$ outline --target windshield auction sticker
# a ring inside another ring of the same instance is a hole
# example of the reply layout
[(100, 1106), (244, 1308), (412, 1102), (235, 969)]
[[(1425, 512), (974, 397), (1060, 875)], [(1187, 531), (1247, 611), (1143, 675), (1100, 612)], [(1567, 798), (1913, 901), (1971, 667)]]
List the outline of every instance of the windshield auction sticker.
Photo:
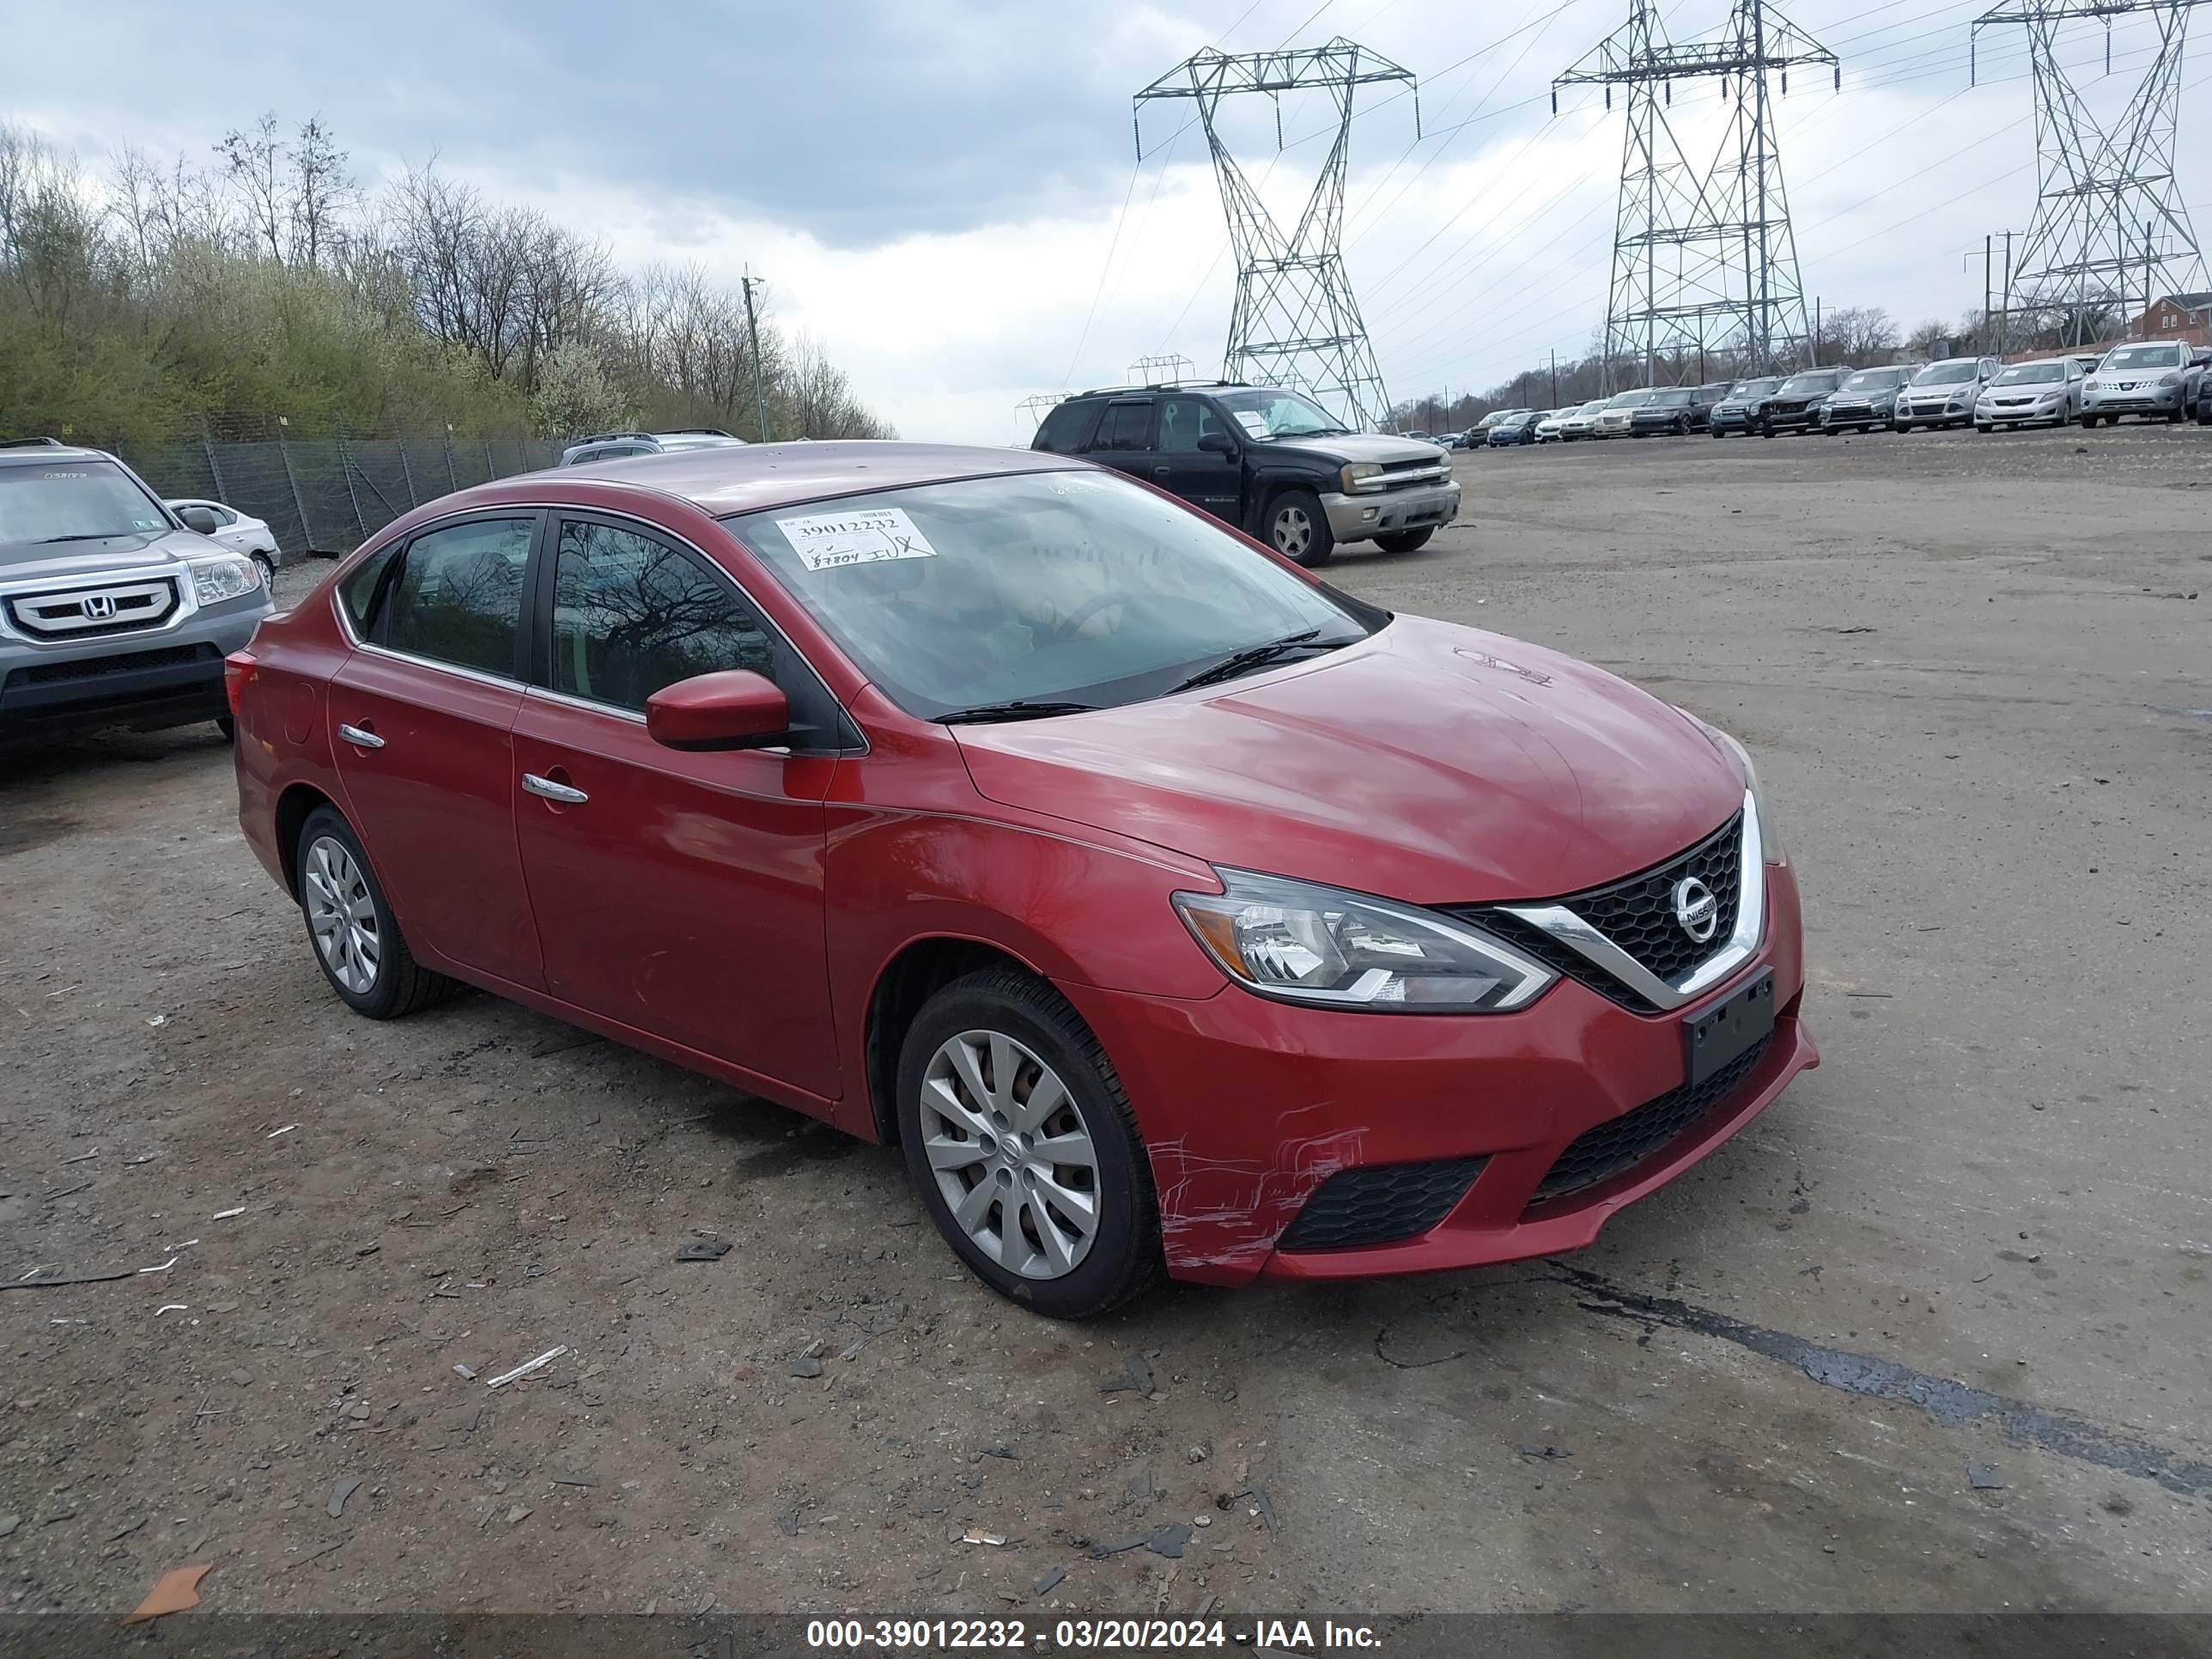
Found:
[(1266, 419), (1262, 415), (1251, 411), (1236, 410), (1237, 418), (1249, 435), (1255, 439), (1266, 439), (1271, 435)]
[(880, 507), (835, 514), (776, 519), (775, 522), (809, 573), (883, 561), (936, 556), (936, 550), (902, 509)]

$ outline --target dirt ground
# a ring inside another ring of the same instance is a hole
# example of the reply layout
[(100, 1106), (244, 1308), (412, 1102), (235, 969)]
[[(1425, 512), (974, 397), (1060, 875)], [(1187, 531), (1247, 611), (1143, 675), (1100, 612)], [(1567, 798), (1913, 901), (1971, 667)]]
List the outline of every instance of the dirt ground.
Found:
[[(0, 765), (0, 1281), (163, 1267), (110, 1281), (0, 1294), (0, 1611), (126, 1612), (167, 1567), (207, 1560), (213, 1610), (769, 1610), (924, 1615), (1454, 1610), (2212, 1609), (2212, 1121), (2203, 950), (2212, 911), (2212, 431), (1621, 444), (1462, 457), (1468, 517), (1419, 555), (1346, 555), (1334, 574), (1372, 600), (1536, 639), (1601, 662), (1739, 733), (1759, 757), (1806, 894), (1812, 1025), (1826, 1060), (1740, 1138), (1573, 1258), (1419, 1280), (1224, 1293), (1176, 1286), (1095, 1328), (1042, 1323), (958, 1271), (885, 1152), (486, 996), (381, 1026), (349, 1015), (317, 975), (297, 916), (240, 842), (228, 750), (210, 728), (104, 739)], [(1193, 1531), (1182, 1555), (1091, 1550), (1180, 1523)], [(702, 1231), (733, 1244), (719, 1261), (673, 1260)], [(496, 1391), (487, 1379), (560, 1346), (559, 1359)], [(1139, 1355), (1155, 1391), (1104, 1391)]]

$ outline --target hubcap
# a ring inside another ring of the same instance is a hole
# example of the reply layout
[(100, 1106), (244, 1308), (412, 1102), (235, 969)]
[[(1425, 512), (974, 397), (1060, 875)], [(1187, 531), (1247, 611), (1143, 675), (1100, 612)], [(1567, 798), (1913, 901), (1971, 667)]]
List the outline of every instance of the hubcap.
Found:
[(1071, 1273), (1085, 1259), (1098, 1225), (1097, 1157), (1092, 1139), (1069, 1091), (1053, 1070), (1024, 1044), (998, 1032), (963, 1031), (943, 1043), (927, 1063), (921, 1091), (922, 1142), (939, 1192), (957, 1224), (975, 1246), (1008, 1271), (1027, 1279), (1053, 1279)]
[(374, 905), (360, 868), (343, 843), (325, 836), (311, 843), (305, 862), (302, 881), (310, 928), (321, 959), (334, 979), (345, 989), (357, 995), (368, 994), (375, 985), (380, 967), (381, 943)]
[(1313, 539), (1313, 526), (1310, 515), (1301, 507), (1291, 506), (1282, 509), (1275, 520), (1274, 539), (1279, 550), (1289, 556), (1295, 557), (1307, 551)]

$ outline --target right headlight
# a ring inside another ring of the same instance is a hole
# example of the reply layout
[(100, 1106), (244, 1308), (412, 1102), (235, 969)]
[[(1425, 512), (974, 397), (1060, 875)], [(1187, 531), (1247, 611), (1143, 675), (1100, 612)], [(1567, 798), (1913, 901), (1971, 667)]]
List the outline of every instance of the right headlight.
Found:
[(1226, 890), (1219, 894), (1177, 891), (1171, 901), (1199, 943), (1230, 976), (1251, 991), (1281, 1000), (1354, 1011), (1479, 1014), (1516, 1011), (1533, 1002), (1558, 976), (1539, 963), (1453, 917), (1325, 886), (1231, 869), (1216, 870)]

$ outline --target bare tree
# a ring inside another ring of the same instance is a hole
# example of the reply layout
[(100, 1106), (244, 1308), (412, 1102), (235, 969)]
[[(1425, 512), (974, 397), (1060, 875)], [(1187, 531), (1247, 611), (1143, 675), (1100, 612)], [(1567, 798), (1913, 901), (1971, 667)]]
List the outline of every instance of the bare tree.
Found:
[(226, 180), (241, 204), (256, 247), (264, 247), (273, 263), (283, 264), (283, 240), (289, 217), (284, 158), (287, 147), (279, 136), (274, 111), (263, 113), (251, 130), (232, 130), (214, 149), (222, 157)]
[(287, 208), (294, 260), (319, 270), (330, 244), (337, 232), (345, 210), (356, 195), (356, 186), (347, 170), (348, 153), (337, 146), (330, 131), (318, 114), (301, 124), (289, 154), (289, 201)]

